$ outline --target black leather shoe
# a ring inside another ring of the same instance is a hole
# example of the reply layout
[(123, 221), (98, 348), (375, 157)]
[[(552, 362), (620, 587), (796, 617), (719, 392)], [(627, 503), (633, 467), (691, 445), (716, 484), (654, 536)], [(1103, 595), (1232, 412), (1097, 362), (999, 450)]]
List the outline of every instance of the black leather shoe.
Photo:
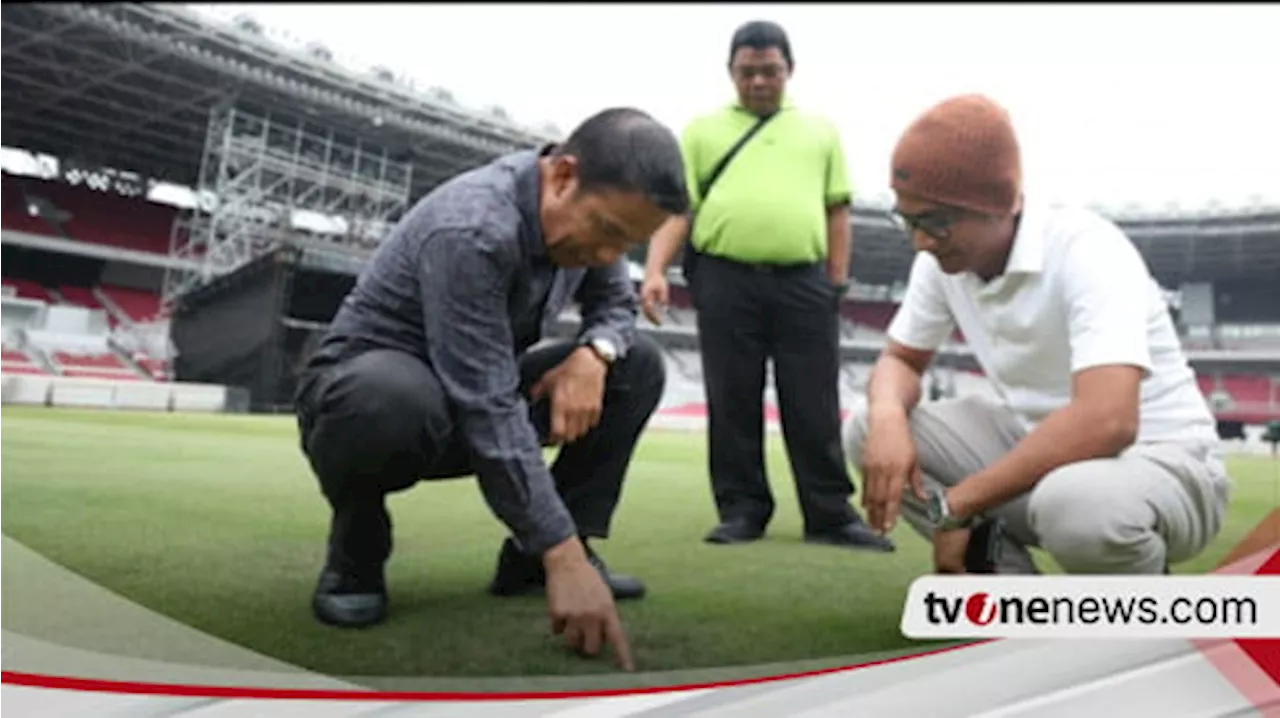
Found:
[(888, 553), (896, 551), (896, 546), (887, 537), (879, 535), (860, 519), (856, 519), (838, 528), (813, 531), (806, 531), (804, 538), (805, 543), (829, 545), (861, 550), (868, 550)]
[[(494, 578), (488, 589), (492, 595), (506, 597), (539, 594), (545, 592), (546, 576), (542, 562), (537, 558), (520, 552), (511, 539), (506, 539), (501, 549)], [(638, 578), (610, 571), (602, 559), (584, 542), (589, 562), (595, 567), (612, 591), (615, 600), (637, 599), (645, 595), (646, 587)]]
[(599, 571), (612, 592), (615, 600), (632, 600), (642, 598), (646, 592), (646, 585), (636, 577), (612, 572), (598, 555), (588, 547), (588, 560)]
[(705, 542), (715, 544), (736, 544), (752, 542), (761, 539), (764, 535), (765, 531), (764, 527), (742, 520), (732, 520), (721, 523), (711, 530), (704, 538)]
[(377, 624), (386, 618), (388, 607), (388, 598), (381, 570), (370, 571), (370, 578), (359, 577), (352, 573), (326, 567), (322, 573), (313, 597), (313, 613), (319, 621), (329, 625), (346, 628), (358, 628)]

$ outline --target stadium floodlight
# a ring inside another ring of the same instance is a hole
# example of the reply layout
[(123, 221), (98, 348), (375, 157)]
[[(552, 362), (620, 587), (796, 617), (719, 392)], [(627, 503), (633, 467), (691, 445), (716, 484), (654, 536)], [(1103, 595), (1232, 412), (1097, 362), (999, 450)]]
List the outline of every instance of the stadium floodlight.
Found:
[(38, 178), (47, 180), (57, 178), (60, 174), (60, 163), (58, 158), (46, 154), (30, 152), (26, 150), (3, 146), (0, 150), (0, 166), (5, 174)]

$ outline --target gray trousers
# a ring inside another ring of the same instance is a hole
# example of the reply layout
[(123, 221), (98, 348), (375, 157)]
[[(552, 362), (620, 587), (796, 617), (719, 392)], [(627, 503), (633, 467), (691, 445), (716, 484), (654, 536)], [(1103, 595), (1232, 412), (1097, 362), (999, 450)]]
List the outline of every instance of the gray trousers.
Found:
[[(1044, 548), (1065, 571), (1074, 574), (1160, 574), (1167, 565), (1187, 560), (1201, 552), (1220, 530), (1229, 496), (1229, 480), (1215, 444), (1208, 443), (1137, 443), (1115, 458), (1088, 460), (1060, 467), (1042, 478), (1031, 490), (988, 513), (1004, 520), (1006, 538), (999, 573), (1025, 574), (1038, 572), (1026, 547)], [(1006, 454), (1025, 434), (1012, 412), (977, 396), (919, 404), (909, 420), (926, 486), (954, 486)], [(852, 413), (841, 429), (846, 458), (856, 467), (860, 466), (867, 429), (866, 411)], [(919, 534), (931, 539), (935, 527), (927, 520), (923, 504), (909, 489), (903, 499), (901, 515)]]

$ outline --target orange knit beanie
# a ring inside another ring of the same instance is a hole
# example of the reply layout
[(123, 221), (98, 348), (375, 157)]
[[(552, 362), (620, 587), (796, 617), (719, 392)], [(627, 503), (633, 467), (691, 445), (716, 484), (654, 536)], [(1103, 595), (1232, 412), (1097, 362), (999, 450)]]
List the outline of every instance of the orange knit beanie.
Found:
[(891, 169), (891, 186), (895, 192), (906, 193), (921, 199), (996, 215), (1010, 214), (1017, 206), (1021, 191), (1021, 161), (1020, 150), (1010, 117), (1006, 110), (990, 99), (980, 95), (968, 94), (947, 99), (929, 109), (912, 122), (900, 138), (892, 156)]

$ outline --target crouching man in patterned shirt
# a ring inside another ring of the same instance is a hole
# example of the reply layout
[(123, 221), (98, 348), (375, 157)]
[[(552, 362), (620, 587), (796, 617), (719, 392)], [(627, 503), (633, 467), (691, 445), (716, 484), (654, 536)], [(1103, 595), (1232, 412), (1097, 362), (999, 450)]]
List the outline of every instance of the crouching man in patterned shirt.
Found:
[[(936, 572), (963, 573), (975, 521), (997, 519), (1004, 528), (997, 573), (1035, 573), (1028, 546), (1042, 547), (1069, 573), (1157, 574), (1201, 552), (1221, 527), (1229, 490), (1213, 418), (1186, 360), (1161, 293), (1132, 242), (1112, 223), (1086, 210), (1046, 206), (1023, 198), (1019, 145), (1008, 113), (985, 97), (970, 95), (945, 100), (912, 122), (892, 156), (891, 182), (897, 198), (895, 210), (917, 251), (905, 296), (888, 330), (888, 341), (869, 380), (867, 409), (846, 419), (842, 434), (847, 457), (862, 473), (870, 523), (881, 532), (891, 529), (899, 515), (933, 543)], [(920, 379), (936, 351), (958, 326), (1000, 399), (969, 397), (920, 404)]]
[[(625, 668), (632, 662), (613, 601), (642, 596), (645, 587), (637, 579), (610, 572), (585, 540), (606, 537), (636, 441), (660, 400), (665, 370), (657, 345), (636, 335), (637, 304), (624, 253), (647, 240), (668, 217), (688, 210), (679, 143), (671, 131), (639, 110), (603, 111), (580, 125), (562, 145), (515, 153), (452, 179), (420, 200), (391, 232), (346, 299), (300, 380), (296, 407), (303, 447), (332, 511), (327, 560), (313, 599), (313, 612), (324, 623), (351, 627), (373, 624), (385, 618), (388, 602), (383, 570), (392, 548), (392, 529), (384, 498), (424, 480), (477, 475), (484, 498), (512, 535), (501, 548), (490, 593), (504, 596), (545, 591), (554, 630), (580, 651), (593, 655), (609, 643)], [(577, 340), (539, 345), (541, 329), (573, 299), (582, 305), (582, 330)], [(546, 466), (541, 449), (550, 443), (562, 447), (553, 466)]]

